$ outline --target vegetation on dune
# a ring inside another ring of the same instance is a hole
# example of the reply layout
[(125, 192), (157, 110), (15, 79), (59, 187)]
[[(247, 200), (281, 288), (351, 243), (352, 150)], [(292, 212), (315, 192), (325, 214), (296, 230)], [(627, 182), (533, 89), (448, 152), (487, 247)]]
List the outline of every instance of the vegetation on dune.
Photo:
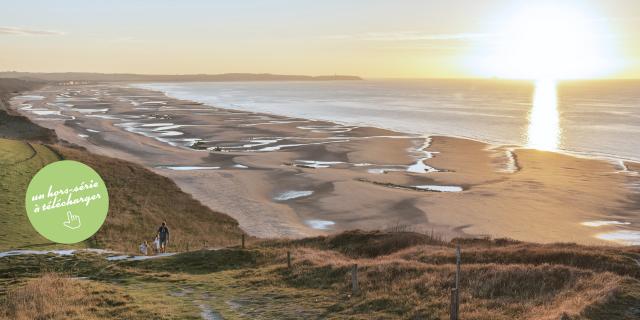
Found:
[(22, 286), (13, 288), (9, 291), (0, 307), (0, 317), (19, 320), (42, 319), (147, 319), (161, 318), (157, 311), (145, 309), (132, 303), (133, 297), (117, 286), (108, 284), (67, 277), (56, 273), (46, 273), (40, 277), (26, 281)]
[(438, 237), (433, 235), (429, 235), (412, 232), (397, 232), (363, 231), (358, 230), (354, 231), (349, 231), (334, 235), (300, 239), (294, 240), (269, 240), (261, 242), (261, 246), (285, 247), (307, 247), (327, 250), (334, 250), (351, 257), (357, 258), (358, 257), (369, 258), (388, 254), (409, 247), (417, 245), (435, 244), (442, 245), (446, 243)]
[(274, 252), (266, 250), (260, 250), (250, 249), (246, 250), (232, 249), (220, 249), (218, 250), (201, 250), (181, 253), (176, 255), (157, 260), (150, 260), (139, 262), (130, 262), (131, 265), (140, 268), (158, 271), (171, 272), (184, 272), (194, 274), (203, 274), (226, 270), (236, 269), (251, 268), (268, 265), (274, 262), (277, 257)]
[[(97, 254), (84, 253), (69, 257), (41, 256), (17, 256), (0, 259), (0, 280), (11, 292), (29, 279), (50, 272), (65, 272), (70, 275), (88, 277), (86, 281), (99, 285), (116, 286), (136, 298), (124, 301), (127, 308), (146, 310), (157, 301), (152, 298), (158, 294), (166, 297), (164, 307), (172, 311), (161, 318), (190, 318), (206, 307), (226, 319), (243, 319), (247, 318), (280, 319), (314, 318), (331, 319), (448, 319), (450, 292), (454, 281), (455, 265), (449, 257), (454, 255), (455, 241), (404, 246), (403, 241), (425, 242), (424, 235), (406, 232), (396, 233), (352, 231), (323, 239), (328, 242), (349, 238), (349, 245), (357, 246), (392, 239), (403, 239), (397, 247), (387, 246), (391, 253), (368, 256), (358, 253), (345, 254), (340, 246), (332, 249), (318, 245), (319, 238), (290, 241), (276, 240), (257, 242), (247, 249), (234, 248), (188, 252), (151, 260), (109, 262)], [(560, 319), (564, 314), (566, 319), (637, 319), (640, 315), (640, 278), (637, 273), (640, 268), (632, 259), (640, 259), (639, 248), (597, 248), (598, 254), (592, 255), (593, 247), (562, 244), (539, 245), (503, 240), (465, 240), (462, 247), (461, 290), (461, 319)], [(360, 292), (354, 295), (351, 290), (352, 265), (357, 263)], [(529, 262), (510, 258), (517, 254), (535, 256)], [(484, 260), (484, 255), (503, 258), (496, 263)], [(287, 250), (292, 254), (292, 269), (287, 268)], [(629, 266), (628, 270), (620, 267), (624, 260)], [(529, 251), (520, 251), (524, 245)], [(0, 291), (0, 297), (9, 295)], [(545, 257), (555, 257), (544, 262)], [(541, 252), (553, 252), (546, 256)]]
[[(466, 247), (472, 250), (467, 250), (462, 253), (462, 260), (480, 264), (494, 264), (498, 265), (513, 264), (535, 265), (554, 264), (580, 268), (585, 268), (597, 271), (606, 271), (628, 276), (640, 277), (640, 269), (636, 261), (640, 252), (639, 247), (619, 248), (597, 247), (582, 246), (573, 244), (536, 244), (515, 242), (509, 245), (487, 247), (482, 244), (478, 245), (469, 242)], [(396, 255), (403, 258), (433, 264), (440, 264), (455, 263), (455, 254), (450, 250), (444, 250), (440, 248), (427, 248), (415, 247), (400, 252)]]
[[(332, 306), (330, 314), (337, 318), (348, 317), (365, 318), (373, 314), (375, 318), (397, 318), (442, 319), (448, 316), (449, 292), (453, 285), (455, 270), (455, 243), (462, 242), (461, 299), (461, 313), (464, 319), (559, 319), (565, 312), (570, 319), (632, 319), (640, 317), (640, 265), (636, 262), (640, 257), (640, 248), (621, 248), (589, 247), (570, 244), (537, 245), (508, 240), (456, 239), (450, 243), (425, 240), (423, 235), (405, 232), (390, 233), (352, 231), (340, 235), (296, 241), (292, 250), (295, 260), (293, 271), (282, 268), (267, 282), (271, 284), (283, 283), (298, 288), (311, 288), (349, 293), (351, 266), (356, 262), (359, 267), (360, 286), (362, 294)], [(318, 243), (335, 243), (337, 239), (350, 239), (344, 244), (351, 248), (382, 241), (393, 244), (394, 239), (403, 239), (398, 247), (387, 246), (391, 254), (368, 258), (362, 253), (338, 246), (333, 250), (319, 249)], [(432, 242), (424, 245), (402, 246), (411, 236), (417, 241)], [(281, 247), (283, 242), (273, 241), (263, 244), (269, 247)]]

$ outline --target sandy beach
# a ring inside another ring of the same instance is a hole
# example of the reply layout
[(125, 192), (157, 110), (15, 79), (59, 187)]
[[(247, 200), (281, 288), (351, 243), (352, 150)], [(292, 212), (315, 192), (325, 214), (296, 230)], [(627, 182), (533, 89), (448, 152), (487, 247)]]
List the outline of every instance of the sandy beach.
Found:
[(471, 140), (441, 136), (423, 137), (370, 127), (355, 127), (328, 122), (224, 109), (169, 97), (157, 92), (120, 85), (49, 86), (13, 99), (12, 107), (38, 124), (55, 130), (60, 139), (82, 146), (92, 152), (138, 163), (174, 180), (181, 188), (212, 209), (230, 214), (249, 234), (260, 237), (299, 237), (324, 234), (353, 229), (379, 229), (400, 228), (439, 234), (447, 238), (470, 235), (475, 236), (507, 237), (530, 242), (569, 242), (611, 245), (640, 243), (640, 165), (636, 163), (584, 158), (509, 146), (494, 146)]

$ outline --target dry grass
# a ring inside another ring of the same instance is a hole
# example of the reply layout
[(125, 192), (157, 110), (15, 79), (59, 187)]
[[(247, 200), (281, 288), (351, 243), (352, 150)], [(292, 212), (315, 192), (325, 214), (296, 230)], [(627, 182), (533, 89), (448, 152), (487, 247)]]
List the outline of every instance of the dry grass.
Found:
[[(470, 242), (462, 245), (462, 261), (466, 264), (516, 264), (535, 265), (552, 264), (569, 266), (597, 271), (606, 271), (640, 278), (640, 269), (635, 261), (640, 257), (640, 248), (621, 248), (582, 246), (573, 244), (538, 244), (513, 242), (502, 245), (486, 245), (483, 240), (479, 240), (477, 244)], [(449, 264), (455, 262), (455, 252), (448, 247), (436, 246), (416, 246), (395, 252), (394, 256), (399, 258), (418, 261), (431, 264)]]
[[(393, 233), (351, 231), (340, 235), (291, 241), (265, 241), (262, 246), (281, 250), (275, 263), (281, 264), (271, 274), (260, 277), (253, 285), (259, 286), (281, 286), (302, 289), (316, 289), (341, 294), (344, 298), (333, 306), (327, 314), (327, 318), (361, 318), (446, 319), (455, 272), (455, 244), (459, 241), (462, 245), (461, 292), (461, 313), (464, 319), (560, 319), (564, 314), (569, 319), (640, 319), (640, 268), (634, 260), (640, 258), (640, 251), (636, 248), (589, 247), (570, 244), (540, 245), (502, 239), (495, 240), (481, 239), (454, 240), (448, 243), (436, 241), (419, 234), (403, 232)], [(350, 296), (351, 266), (358, 263), (361, 295)], [(292, 270), (285, 268), (286, 250), (292, 251), (294, 266)]]
[(24, 286), (15, 289), (8, 292), (5, 303), (1, 304), (3, 308), (2, 313), (7, 319), (61, 319), (65, 318), (88, 319), (94, 319), (87, 310), (90, 303), (87, 289), (84, 288), (76, 282), (67, 278), (64, 278), (56, 274), (47, 274), (39, 278), (28, 281)]
[(134, 306), (130, 306), (132, 298), (117, 288), (84, 280), (77, 280), (54, 273), (47, 273), (37, 278), (28, 280), (22, 286), (11, 288), (0, 305), (0, 317), (7, 319), (25, 320), (38, 319), (106, 319), (115, 318), (142, 319), (155, 317), (153, 315)]
[[(114, 301), (122, 302), (123, 314), (137, 308), (156, 311), (164, 305), (171, 306), (160, 314), (183, 318), (194, 314), (195, 303), (207, 302), (229, 319), (260, 317), (269, 309), (270, 318), (299, 318), (302, 309), (312, 318), (333, 319), (448, 319), (450, 291), (454, 284), (455, 266), (452, 259), (455, 243), (419, 245), (397, 248), (390, 254), (366, 257), (341, 245), (333, 249), (320, 248), (315, 237), (313, 241), (269, 241), (252, 245), (246, 249), (234, 248), (189, 252), (152, 260), (111, 263), (91, 254), (63, 258), (31, 257), (12, 257), (0, 262), (0, 274), (8, 274), (6, 281), (15, 293), (17, 285), (10, 279), (23, 273), (27, 277), (47, 270), (75, 270), (74, 274), (110, 281), (117, 286), (115, 297), (125, 290), (132, 300), (122, 295)], [(640, 258), (636, 248), (586, 247), (566, 244), (540, 245), (506, 241), (467, 240), (462, 247), (461, 290), (461, 319), (560, 319), (564, 314), (566, 319), (640, 319), (640, 278), (635, 274), (640, 268), (631, 258)], [(360, 247), (364, 243), (374, 243), (378, 240), (411, 237), (408, 233), (396, 234), (356, 232), (324, 239), (350, 239), (350, 248)], [(359, 294), (353, 295), (351, 291), (351, 272), (353, 264), (358, 264)], [(292, 253), (293, 266), (290, 270), (286, 265), (287, 250)], [(168, 292), (189, 292), (183, 297), (166, 296)], [(97, 300), (113, 299), (113, 293)], [(95, 281), (87, 281), (92, 285), (103, 284)], [(531, 256), (516, 258), (518, 254)], [(182, 300), (189, 302), (181, 307)]]
[(13, 286), (0, 300), (0, 319), (30, 320), (37, 319), (128, 319), (136, 320), (149, 319), (176, 319), (171, 314), (176, 314), (184, 310), (173, 309), (166, 297), (162, 302), (162, 295), (151, 295), (138, 292), (130, 292), (120, 287), (110, 284), (89, 280), (75, 279), (56, 273), (45, 273), (36, 278), (29, 279), (19, 286)]

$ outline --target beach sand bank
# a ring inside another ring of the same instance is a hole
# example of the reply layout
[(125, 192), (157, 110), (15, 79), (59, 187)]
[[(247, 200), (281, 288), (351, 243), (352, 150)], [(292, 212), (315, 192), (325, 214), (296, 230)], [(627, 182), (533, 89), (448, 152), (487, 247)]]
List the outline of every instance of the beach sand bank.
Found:
[(494, 146), (471, 140), (441, 136), (421, 137), (377, 128), (342, 125), (329, 122), (223, 109), (168, 97), (161, 93), (119, 85), (107, 85), (47, 87), (12, 100), (12, 107), (40, 125), (55, 130), (59, 138), (84, 147), (92, 152), (139, 163), (173, 180), (184, 190), (212, 209), (226, 213), (235, 218), (248, 233), (260, 237), (298, 237), (323, 234), (352, 229), (379, 229), (400, 228), (440, 234), (448, 238), (467, 235), (505, 237), (534, 242), (575, 242), (585, 244), (640, 244), (640, 180), (638, 164), (575, 157), (563, 154), (503, 146)]

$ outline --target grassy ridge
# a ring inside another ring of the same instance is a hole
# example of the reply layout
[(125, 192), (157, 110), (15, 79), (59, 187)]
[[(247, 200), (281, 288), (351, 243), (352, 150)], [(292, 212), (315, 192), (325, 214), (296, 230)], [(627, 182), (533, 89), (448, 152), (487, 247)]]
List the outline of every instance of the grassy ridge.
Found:
[[(262, 242), (247, 250), (198, 251), (161, 259), (126, 263), (130, 267), (158, 272), (167, 271), (182, 273), (204, 283), (215, 274), (225, 274), (242, 279), (235, 282), (256, 292), (268, 292), (276, 288), (286, 292), (313, 293), (320, 297), (317, 303), (297, 302), (310, 308), (323, 309), (313, 317), (343, 319), (347, 318), (362, 319), (448, 319), (449, 290), (453, 286), (455, 270), (455, 243), (440, 241), (424, 235), (406, 232), (394, 233), (352, 231), (332, 236), (289, 241), (275, 240)], [(636, 319), (640, 317), (640, 248), (621, 248), (591, 247), (568, 244), (541, 245), (507, 240), (492, 240), (478, 239), (460, 241), (463, 248), (461, 282), (461, 313), (464, 319), (560, 319), (565, 313), (568, 319)], [(361, 295), (351, 296), (351, 266), (358, 263)], [(286, 269), (286, 250), (293, 254), (293, 269)], [(218, 305), (223, 314), (233, 316), (237, 312)], [(286, 314), (287, 305), (279, 309)]]
[(0, 212), (3, 216), (0, 220), (0, 250), (12, 248), (27, 247), (51, 244), (48, 240), (39, 235), (33, 228), (28, 220), (24, 206), (24, 198), (28, 184), (37, 171), (47, 164), (59, 160), (58, 156), (45, 146), (40, 144), (0, 138), (0, 186)]
[[(198, 317), (203, 309), (228, 319), (448, 319), (449, 291), (454, 282), (455, 266), (453, 262), (455, 243), (443, 242), (413, 233), (390, 233), (353, 231), (333, 236), (316, 238), (311, 241), (264, 241), (255, 243), (248, 249), (201, 250), (153, 260), (110, 262), (93, 254), (85, 253), (70, 257), (38, 256), (18, 256), (0, 259), (0, 284), (12, 292), (34, 277), (38, 279), (51, 272), (64, 273), (70, 277), (90, 277), (83, 282), (97, 287), (112, 287), (120, 304), (117, 310), (155, 310), (160, 296), (166, 312), (161, 315), (161, 319), (188, 319)], [(638, 319), (640, 315), (640, 266), (634, 261), (640, 258), (640, 248), (611, 248), (558, 244), (541, 245), (511, 241), (465, 240), (462, 244), (461, 293), (461, 319), (562, 319)], [(358, 263), (360, 294), (353, 295), (351, 291), (351, 266)], [(0, 314), (13, 304), (11, 295), (0, 291)], [(367, 248), (367, 244), (386, 242), (385, 251), (374, 253)], [(286, 268), (286, 251), (292, 252), (293, 264), (291, 269)], [(98, 319), (106, 318), (100, 314), (106, 309), (95, 307), (102, 311), (88, 314)], [(134, 299), (118, 298), (118, 292), (125, 292)], [(106, 304), (98, 299), (88, 301), (101, 307)], [(534, 256), (528, 262), (518, 256)], [(419, 243), (405, 246), (407, 240)], [(485, 256), (499, 258), (489, 260)]]

